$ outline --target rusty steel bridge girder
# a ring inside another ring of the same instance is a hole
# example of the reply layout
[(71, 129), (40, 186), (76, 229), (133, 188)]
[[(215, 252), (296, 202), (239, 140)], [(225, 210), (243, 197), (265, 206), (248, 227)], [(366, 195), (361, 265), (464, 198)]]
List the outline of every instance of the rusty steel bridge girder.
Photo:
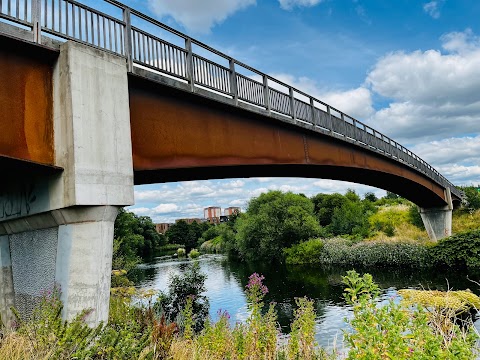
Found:
[[(133, 159), (136, 184), (154, 183), (198, 179), (267, 176), (322, 178), (349, 181), (370, 185), (391, 191), (404, 197), (425, 208), (446, 205), (445, 189), (424, 175), (407, 166), (362, 147), (286, 123), (282, 123), (261, 115), (235, 109), (204, 98), (184, 93), (131, 75), (129, 82)], [(461, 200), (454, 197), (454, 204)]]

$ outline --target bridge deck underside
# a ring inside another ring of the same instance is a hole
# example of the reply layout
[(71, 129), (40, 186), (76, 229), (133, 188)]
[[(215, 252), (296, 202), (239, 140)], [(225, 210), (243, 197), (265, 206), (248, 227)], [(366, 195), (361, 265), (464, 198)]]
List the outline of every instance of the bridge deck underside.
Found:
[(198, 179), (264, 176), (303, 177), (343, 180), (370, 185), (391, 191), (411, 200), (423, 208), (446, 205), (444, 190), (441, 186), (415, 170), (365, 148), (359, 147), (341, 139), (337, 139), (274, 120), (270, 118), (226, 106), (201, 97), (188, 94), (130, 76), (130, 107), (135, 183), (139, 184)]

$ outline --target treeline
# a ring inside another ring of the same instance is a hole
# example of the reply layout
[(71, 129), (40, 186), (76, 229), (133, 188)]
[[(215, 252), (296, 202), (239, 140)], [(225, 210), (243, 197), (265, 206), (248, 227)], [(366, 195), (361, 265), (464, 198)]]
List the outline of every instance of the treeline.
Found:
[(128, 272), (130, 270), (143, 260), (150, 258), (163, 246), (167, 244), (167, 238), (163, 235), (157, 232), (155, 226), (150, 217), (146, 216), (139, 216), (125, 210), (121, 209), (115, 221), (114, 231), (113, 254), (113, 261), (112, 268), (115, 270), (124, 270)]
[[(419, 247), (411, 242), (424, 243), (428, 240), (417, 206), (407, 200), (389, 192), (379, 200), (373, 193), (366, 193), (363, 198), (350, 189), (344, 194), (318, 194), (310, 198), (302, 194), (295, 194), (291, 192), (270, 191), (250, 200), (245, 213), (231, 216), (228, 222), (216, 226), (208, 223), (188, 223), (181, 221), (171, 226), (164, 236), (156, 232), (154, 225), (150, 218), (133, 214), (122, 210), (115, 223), (114, 269), (118, 268), (129, 269), (140, 260), (151, 256), (165, 245), (186, 247), (187, 253), (192, 249), (198, 249), (204, 252), (221, 252), (242, 261), (259, 260), (269, 260), (284, 261), (289, 249), (294, 247), (305, 257), (312, 256), (310, 246), (319, 250), (319, 243), (306, 243), (312, 239), (323, 239), (321, 247), (325, 249), (346, 249), (344, 253), (354, 249), (362, 254), (363, 248), (358, 244), (367, 239), (375, 243), (364, 244), (367, 252), (382, 251), (388, 254), (390, 245), (384, 245), (379, 239), (391, 238), (408, 242), (406, 246), (395, 244), (396, 248), (410, 249)], [(480, 194), (475, 186), (461, 187), (466, 195), (462, 207), (454, 212), (454, 227), (465, 218), (471, 223), (466, 229), (475, 228), (476, 216), (480, 207)], [(342, 259), (339, 251), (333, 250), (331, 259)], [(359, 258), (355, 252), (343, 258)], [(325, 239), (337, 239), (332, 242), (325, 241)], [(411, 262), (419, 262), (422, 260), (414, 259)], [(420, 253), (425, 251), (422, 244)]]

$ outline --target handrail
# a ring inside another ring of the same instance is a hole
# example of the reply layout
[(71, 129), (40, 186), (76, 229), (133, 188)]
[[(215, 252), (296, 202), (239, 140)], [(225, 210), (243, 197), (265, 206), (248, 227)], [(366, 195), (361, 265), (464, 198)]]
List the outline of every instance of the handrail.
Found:
[[(129, 73), (138, 66), (168, 75), (188, 83), (191, 92), (196, 92), (198, 87), (230, 97), (234, 105), (239, 106), (239, 102), (264, 109), (267, 115), (285, 118), (295, 124), (306, 126), (315, 131), (351, 142), (411, 167), (427, 176), (445, 188), (450, 188), (453, 194), (461, 198), (464, 194), (428, 163), (389, 137), (322, 101), (310, 95), (223, 53), (175, 29), (116, 0), (102, 0), (122, 10), (123, 15), (121, 19), (83, 4), (76, 0), (0, 0), (0, 18), (25, 26), (30, 26), (32, 30), (32, 41), (42, 43), (41, 32), (62, 38), (80, 42), (125, 57)], [(133, 16), (184, 40), (184, 47), (173, 44), (132, 24)], [(192, 43), (207, 52), (225, 59), (228, 66), (221, 65), (205, 56), (193, 52)], [(238, 72), (240, 67), (261, 77), (263, 81), (258, 81)], [(322, 105), (326, 110), (318, 109), (317, 104)], [(299, 95), (309, 100), (298, 99)], [(278, 90), (278, 85), (286, 89)]]

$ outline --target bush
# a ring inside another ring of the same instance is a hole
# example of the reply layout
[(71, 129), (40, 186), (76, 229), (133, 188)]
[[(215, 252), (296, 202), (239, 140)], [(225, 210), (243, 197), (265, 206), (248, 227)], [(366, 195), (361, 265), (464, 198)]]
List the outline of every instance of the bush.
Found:
[(408, 217), (409, 221), (414, 225), (420, 229), (425, 230), (425, 227), (423, 221), (421, 217), (420, 212), (417, 206), (412, 204), (409, 208)]
[(478, 337), (474, 332), (473, 323), (467, 323), (465, 327), (461, 327), (449, 318), (443, 317), (442, 326), (436, 326), (432, 321), (436, 316), (419, 305), (412, 308), (401, 303), (395, 303), (392, 298), (386, 305), (377, 305), (378, 288), (372, 281), (371, 277), (368, 273), (361, 277), (354, 271), (350, 271), (342, 280), (347, 286), (345, 299), (353, 306), (353, 318), (348, 321), (353, 331), (344, 331), (344, 337), (349, 349), (347, 359), (367, 359), (371, 360), (392, 359), (476, 359), (475, 343)]
[(431, 253), (434, 261), (440, 265), (444, 264), (450, 266), (456, 266), (474, 268), (480, 267), (480, 230), (475, 230), (454, 235), (450, 237), (440, 240), (436, 245), (431, 248)]
[(160, 292), (159, 297), (154, 307), (158, 315), (163, 314), (168, 321), (182, 325), (184, 319), (182, 314), (187, 304), (187, 299), (192, 298), (193, 325), (192, 327), (194, 331), (199, 332), (204, 326), (205, 320), (207, 319), (209, 310), (209, 302), (206, 296), (202, 294), (206, 291), (205, 285), (206, 275), (200, 272), (200, 268), (198, 263), (194, 263), (188, 265), (182, 274), (178, 275), (174, 275), (169, 278), (168, 293)]
[[(314, 206), (310, 199), (289, 192), (285, 193), (278, 191), (271, 191), (250, 200), (247, 211), (237, 221), (235, 226), (237, 230), (235, 246), (242, 259), (251, 260), (283, 260), (283, 249), (289, 246), (319, 235), (320, 227), (313, 213)], [(232, 252), (228, 247), (227, 251)]]
[(460, 187), (461, 190), (464, 191), (465, 195), (465, 200), (464, 198), (463, 204), (464, 208), (468, 211), (472, 213), (476, 210), (480, 209), (480, 193), (478, 190), (480, 187), (474, 186), (469, 186), (467, 187)]
[(290, 248), (284, 249), (287, 264), (316, 264), (320, 263), (321, 252), (322, 252), (324, 245), (322, 239), (312, 239), (305, 242), (295, 245)]
[(200, 256), (200, 252), (198, 250), (194, 249), (192, 249), (188, 255), (191, 259), (194, 259), (199, 257)]
[(362, 242), (354, 244), (347, 240), (338, 238), (324, 240), (324, 246), (320, 256), (319, 263), (336, 265), (381, 266), (402, 266), (414, 268), (428, 267), (432, 265), (432, 260), (429, 247), (421, 244), (404, 242), (382, 241), (376, 241)]
[(186, 252), (185, 248), (179, 248), (178, 247), (177, 252), (178, 257), (184, 257), (186, 256)]

